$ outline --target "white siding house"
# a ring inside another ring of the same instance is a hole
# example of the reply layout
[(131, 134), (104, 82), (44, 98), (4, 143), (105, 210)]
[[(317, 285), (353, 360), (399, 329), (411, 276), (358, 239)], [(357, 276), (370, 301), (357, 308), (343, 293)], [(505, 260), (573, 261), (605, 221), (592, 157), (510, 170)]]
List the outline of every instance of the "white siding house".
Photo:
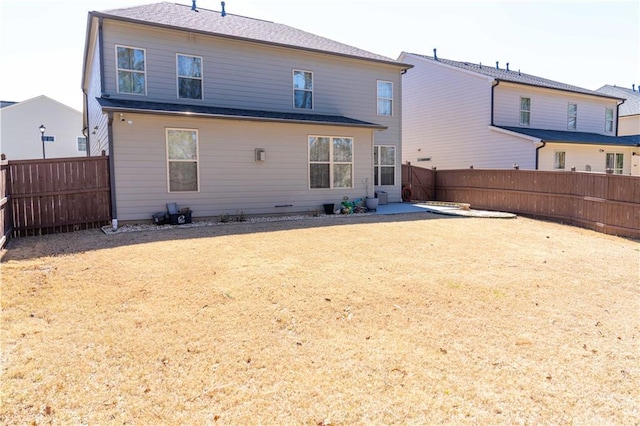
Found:
[(171, 201), (191, 208), (195, 217), (211, 217), (241, 211), (246, 214), (271, 214), (314, 211), (326, 203), (340, 203), (343, 197), (358, 198), (384, 190), (390, 202), (401, 201), (401, 75), (410, 65), (276, 23), (170, 3), (160, 3), (131, 8), (89, 13), (84, 65), (85, 123), (90, 130), (89, 145), (92, 156), (105, 148), (109, 150), (112, 172), (112, 218), (122, 221), (145, 221)]
[[(46, 96), (40, 96), (20, 102), (4, 102), (0, 112), (0, 152), (5, 154), (8, 160), (43, 159), (43, 148), (45, 158), (58, 158), (86, 156), (86, 139), (82, 132), (83, 126), (82, 113), (72, 108)], [(44, 135), (39, 129), (43, 125)]]
[(509, 168), (517, 166), (523, 169), (570, 170), (632, 174), (632, 153), (639, 151), (637, 138), (619, 136), (617, 110), (623, 99), (618, 96), (609, 95), (541, 78), (505, 68), (447, 60), (433, 56), (428, 56), (403, 52), (397, 60), (415, 66), (403, 76), (403, 140), (402, 159), (420, 167), (443, 169), (478, 168)]

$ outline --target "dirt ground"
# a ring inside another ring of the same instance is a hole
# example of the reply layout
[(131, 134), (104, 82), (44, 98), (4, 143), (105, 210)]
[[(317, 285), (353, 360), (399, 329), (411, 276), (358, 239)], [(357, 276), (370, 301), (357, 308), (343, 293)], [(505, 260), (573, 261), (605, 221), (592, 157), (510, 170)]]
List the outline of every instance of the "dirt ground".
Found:
[(0, 423), (5, 424), (473, 424), (640, 424), (640, 242), (568, 226), (524, 218), (510, 219), (452, 218), (423, 213), (406, 215), (321, 218), (272, 223), (245, 223), (107, 235), (98, 230), (12, 240), (2, 259), (2, 355)]

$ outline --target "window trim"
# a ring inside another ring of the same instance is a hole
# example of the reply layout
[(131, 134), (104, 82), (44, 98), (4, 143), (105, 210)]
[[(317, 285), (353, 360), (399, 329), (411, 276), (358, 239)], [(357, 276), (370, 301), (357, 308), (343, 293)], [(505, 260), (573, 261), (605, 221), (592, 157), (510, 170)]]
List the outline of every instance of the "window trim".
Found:
[[(175, 59), (176, 71), (176, 95), (177, 99), (181, 100), (196, 101), (204, 101), (204, 60), (202, 56), (188, 54), (182, 53), (176, 53)], [(201, 77), (183, 76), (179, 75), (179, 68), (178, 57), (180, 56), (200, 59)], [(201, 98), (194, 98), (180, 97), (180, 78), (195, 80), (200, 80), (200, 90)]]
[[(84, 136), (77, 136), (76, 139), (76, 148), (78, 152), (82, 152), (86, 153), (87, 151), (87, 144), (88, 138)], [(84, 139), (84, 143), (85, 149), (83, 150), (79, 149), (79, 139)]]
[[(393, 187), (396, 185), (397, 159), (397, 152), (398, 150), (396, 145), (384, 144), (374, 145), (374, 159), (373, 164), (374, 180), (374, 186), (383, 187)], [(394, 149), (394, 165), (385, 165), (379, 164), (381, 156), (380, 153), (380, 149), (381, 147)], [(381, 171), (382, 167), (389, 168), (393, 168), (393, 184), (381, 184), (382, 178)], [(376, 157), (376, 153), (377, 152), (378, 163), (377, 165), (375, 159)], [(378, 184), (376, 186), (375, 183), (377, 180)], [(376, 173), (376, 168), (377, 170), (378, 173)]]
[[(531, 108), (532, 102), (531, 97), (524, 96), (520, 96), (519, 105), (519, 112), (520, 110), (519, 120), (520, 126), (530, 127), (531, 123)], [(527, 110), (522, 109), (522, 100), (524, 99), (528, 99), (529, 101), (529, 109)], [(527, 117), (526, 123), (524, 122), (523, 117), (523, 113), (526, 113), (526, 117)]]
[[(392, 81), (384, 80), (376, 80), (376, 108), (378, 116), (385, 116), (394, 117), (394, 104), (393, 100), (394, 92), (394, 85)], [(389, 83), (391, 86), (391, 98), (381, 97), (379, 91), (379, 83)], [(385, 114), (381, 113), (379, 107), (379, 103), (382, 99), (390, 102), (390, 114)]]
[[(573, 131), (577, 131), (578, 106), (578, 104), (577, 103), (569, 102), (567, 105), (567, 130)], [(574, 105), (575, 107), (575, 114), (571, 116), (571, 106)], [(573, 118), (573, 126), (571, 126), (571, 121)]]
[[(566, 151), (562, 150), (555, 150), (554, 153), (554, 167), (553, 165), (554, 170), (566, 170)], [(560, 154), (562, 154), (562, 167), (559, 167), (558, 156)]]
[[(200, 179), (200, 165), (199, 144), (200, 146), (199, 137), (199, 130), (191, 128), (171, 127), (165, 127), (165, 152), (166, 160), (167, 182), (167, 192), (172, 194), (193, 193), (199, 193), (201, 188)], [(171, 130), (195, 132), (196, 138), (196, 160), (171, 160), (169, 157), (169, 131), (173, 131)], [(197, 189), (194, 191), (172, 191), (170, 186), (171, 182), (170, 171), (170, 162), (195, 162), (196, 166), (197, 182), (196, 181)]]
[[(315, 110), (314, 81), (314, 75), (313, 71), (306, 70), (294, 68), (292, 71), (292, 104), (294, 109), (299, 110)], [(311, 76), (311, 89), (297, 89), (295, 86), (295, 80), (296, 72), (305, 73), (309, 73)], [(311, 108), (297, 107), (296, 104), (296, 91), (303, 91), (311, 93)]]
[[(311, 134), (307, 136), (307, 158), (308, 170), (307, 174), (308, 184), (308, 190), (316, 191), (317, 190), (348, 190), (354, 188), (355, 166), (355, 138), (352, 136), (335, 136)], [(313, 138), (327, 138), (330, 140), (329, 151), (329, 188), (311, 188), (311, 164), (328, 164), (324, 161), (311, 161), (311, 148), (310, 139)], [(333, 155), (334, 139), (351, 139), (351, 162), (334, 162)], [(351, 165), (351, 187), (334, 187), (334, 164), (347, 164)]]
[[(147, 96), (147, 58), (146, 49), (138, 47), (123, 45), (115, 44), (115, 60), (116, 78), (115, 82), (116, 88), (116, 92), (120, 94), (139, 96)], [(118, 65), (118, 48), (123, 48), (127, 49), (140, 50), (143, 52), (144, 60), (144, 71), (140, 71), (128, 69), (120, 69)], [(144, 76), (144, 93), (126, 92), (120, 92), (119, 75), (120, 70), (133, 73), (142, 73)]]
[[(612, 133), (614, 129), (613, 125), (614, 119), (614, 117), (613, 108), (606, 108), (605, 106), (605, 132), (610, 133)], [(610, 112), (611, 114), (611, 119), (608, 118), (608, 113)]]

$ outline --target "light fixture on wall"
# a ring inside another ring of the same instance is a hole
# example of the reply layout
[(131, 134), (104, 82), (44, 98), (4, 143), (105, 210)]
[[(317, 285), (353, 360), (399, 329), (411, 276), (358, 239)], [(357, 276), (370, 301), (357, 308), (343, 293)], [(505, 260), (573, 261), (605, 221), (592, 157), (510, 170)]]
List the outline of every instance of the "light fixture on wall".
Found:
[(257, 162), (261, 162), (266, 161), (266, 153), (264, 149), (260, 148), (256, 148), (255, 151), (255, 161)]
[(604, 152), (604, 149), (599, 149), (599, 152), (602, 153)]

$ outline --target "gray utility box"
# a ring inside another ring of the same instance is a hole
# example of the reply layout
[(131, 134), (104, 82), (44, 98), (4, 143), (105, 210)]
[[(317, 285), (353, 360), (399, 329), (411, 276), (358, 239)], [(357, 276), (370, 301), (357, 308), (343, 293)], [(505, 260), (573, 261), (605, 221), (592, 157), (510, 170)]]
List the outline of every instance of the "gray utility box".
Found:
[(379, 200), (379, 204), (382, 205), (387, 204), (388, 202), (388, 197), (386, 192), (382, 191), (378, 191), (377, 193), (376, 191), (376, 195)]

